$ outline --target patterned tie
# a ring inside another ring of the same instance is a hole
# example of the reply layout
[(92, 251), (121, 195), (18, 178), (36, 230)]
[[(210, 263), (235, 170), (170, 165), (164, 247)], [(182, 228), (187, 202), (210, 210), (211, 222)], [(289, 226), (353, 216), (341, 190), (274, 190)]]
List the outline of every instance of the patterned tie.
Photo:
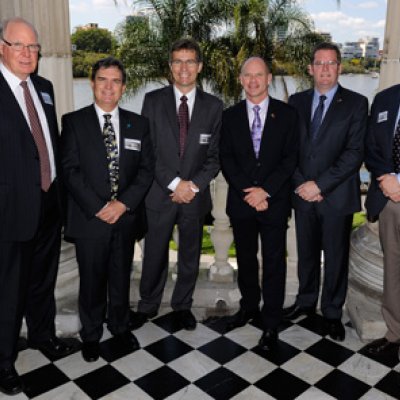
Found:
[(400, 121), (399, 119), (396, 129), (395, 134), (393, 140), (392, 154), (394, 169), (394, 171), (397, 175), (400, 171)]
[(116, 139), (116, 135), (111, 121), (111, 114), (103, 114), (105, 120), (102, 133), (107, 153), (107, 157), (111, 190), (111, 199), (114, 200), (117, 198), (118, 191), (119, 177), (119, 167), (118, 148)]
[(39, 157), (41, 180), (41, 189), (46, 192), (49, 190), (51, 183), (51, 170), (49, 156), (47, 147), (39, 117), (32, 98), (26, 81), (21, 81), (20, 85), (23, 89), (24, 97), (30, 123), (31, 131), (32, 135), (38, 151)]
[(253, 108), (254, 113), (254, 117), (251, 130), (252, 139), (254, 151), (256, 158), (258, 158), (260, 147), (261, 140), (262, 136), (262, 127), (261, 120), (259, 112), (260, 112), (260, 106), (256, 105)]
[(319, 102), (317, 107), (314, 113), (313, 119), (312, 120), (310, 129), (311, 135), (312, 140), (315, 140), (317, 137), (319, 129), (321, 124), (324, 111), (324, 101), (326, 100), (326, 96), (322, 94), (319, 98)]
[(187, 102), (188, 98), (185, 96), (180, 97), (181, 103), (178, 110), (179, 132), (179, 148), (180, 152), (179, 152), (181, 159), (183, 156), (184, 150), (188, 132), (189, 122), (189, 112)]

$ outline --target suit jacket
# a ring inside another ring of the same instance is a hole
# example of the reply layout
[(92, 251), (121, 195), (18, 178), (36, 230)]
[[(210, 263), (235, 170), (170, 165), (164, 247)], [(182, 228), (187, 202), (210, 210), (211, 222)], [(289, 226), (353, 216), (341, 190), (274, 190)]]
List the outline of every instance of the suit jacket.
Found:
[[(41, 185), (39, 155), (27, 121), (11, 89), (0, 72), (0, 240), (25, 241), (32, 239), (38, 227), (41, 207)], [(53, 87), (51, 82), (39, 76), (32, 75), (31, 78), (43, 107), (48, 124), (57, 168), (59, 159), (58, 154), (59, 135), (55, 109)], [(43, 96), (51, 98), (52, 103), (43, 100)], [(60, 179), (56, 179), (57, 187)]]
[[(290, 210), (290, 179), (296, 166), (297, 154), (297, 137), (296, 133), (297, 119), (295, 110), (286, 104), (270, 97), (269, 104), (260, 146), (259, 157), (256, 158), (253, 148), (246, 105), (244, 100), (224, 111), (223, 118), (220, 148), (220, 158), (223, 173), (229, 185), (227, 204), (227, 212), (230, 217), (241, 218), (248, 218), (256, 215), (262, 218), (286, 223)], [(242, 189), (256, 186), (262, 188), (271, 196), (268, 200), (269, 209), (263, 212), (258, 212), (243, 200), (245, 194)]]
[(320, 189), (324, 200), (319, 203), (313, 203), (302, 200), (299, 196), (293, 194), (293, 205), (295, 209), (307, 211), (315, 205), (320, 213), (334, 213), (338, 215), (347, 215), (361, 210), (360, 193), (360, 183), (359, 170), (363, 160), (364, 150), (364, 140), (366, 131), (368, 115), (368, 101), (364, 96), (339, 86), (322, 122), (317, 138), (312, 140), (310, 134), (311, 113), (314, 90), (312, 89), (292, 95), (289, 99), (289, 103), (297, 109), (299, 116), (299, 132), (300, 140), (298, 164), (293, 177), (294, 188), (307, 181), (314, 180)]
[[(154, 159), (147, 119), (134, 113), (119, 108), (120, 139), (119, 156), (119, 187), (117, 199), (127, 206), (129, 210), (123, 214), (116, 224), (110, 225), (98, 219), (95, 215), (110, 199), (111, 193), (106, 149), (102, 135), (102, 130), (94, 106), (92, 105), (62, 116), (61, 150), (63, 175), (68, 193), (67, 217), (65, 232), (66, 237), (77, 238), (88, 238), (105, 236), (111, 234), (113, 228), (126, 230), (127, 234), (132, 237), (138, 236), (143, 230), (143, 200), (153, 179), (154, 167)], [(135, 140), (140, 142), (140, 150), (130, 148), (126, 144), (128, 140)]]
[(197, 88), (193, 110), (191, 116), (185, 150), (182, 159), (179, 155), (179, 130), (175, 98), (173, 85), (147, 93), (144, 99), (142, 114), (149, 119), (152, 140), (156, 157), (155, 178), (146, 199), (146, 207), (156, 211), (166, 210), (178, 206), (170, 200), (171, 191), (167, 187), (175, 177), (179, 177), (184, 180), (192, 180), (200, 189), (191, 203), (181, 205), (181, 211), (185, 214), (197, 217), (205, 216), (212, 208), (209, 184), (219, 171), (218, 148), (222, 109), (222, 101), (213, 96)]
[(380, 176), (385, 174), (394, 172), (392, 153), (393, 137), (400, 104), (400, 85), (395, 85), (377, 94), (372, 105), (368, 129), (366, 144), (366, 155), (365, 162), (368, 169), (371, 173), (371, 180), (366, 201), (366, 206), (368, 214), (372, 219), (376, 219), (388, 200), (383, 194), (376, 179)]

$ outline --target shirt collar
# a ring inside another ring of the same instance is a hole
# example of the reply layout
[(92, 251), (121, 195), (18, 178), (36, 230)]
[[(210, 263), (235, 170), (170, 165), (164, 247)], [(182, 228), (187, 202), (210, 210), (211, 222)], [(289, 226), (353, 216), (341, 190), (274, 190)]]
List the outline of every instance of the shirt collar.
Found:
[[(0, 70), (8, 84), (13, 91), (18, 87), (19, 87), (22, 80), (10, 71), (4, 64), (0, 62)], [(31, 81), (30, 76), (29, 75), (26, 80), (28, 84), (29, 86)]]
[(104, 114), (110, 114), (112, 119), (118, 118), (118, 104), (112, 111), (108, 112), (107, 112), (103, 110), (95, 103), (94, 102), (94, 106), (97, 114), (100, 120), (104, 120)]
[(268, 95), (265, 99), (258, 104), (252, 103), (250, 100), (246, 99), (246, 104), (248, 112), (253, 112), (253, 109), (255, 105), (258, 105), (260, 107), (260, 111), (261, 113), (266, 111), (265, 110), (268, 108), (269, 101), (269, 97)]
[[(338, 84), (335, 85), (335, 86), (331, 88), (328, 92), (324, 93), (329, 103), (332, 100), (338, 88)], [(323, 94), (318, 91), (318, 90), (314, 88), (314, 101), (319, 101), (319, 97)]]
[(177, 100), (181, 100), (179, 99), (184, 95), (187, 97), (188, 101), (188, 102), (192, 100), (195, 96), (196, 92), (196, 88), (195, 86), (192, 90), (185, 94), (182, 93), (174, 84), (173, 87), (173, 88), (175, 96)]

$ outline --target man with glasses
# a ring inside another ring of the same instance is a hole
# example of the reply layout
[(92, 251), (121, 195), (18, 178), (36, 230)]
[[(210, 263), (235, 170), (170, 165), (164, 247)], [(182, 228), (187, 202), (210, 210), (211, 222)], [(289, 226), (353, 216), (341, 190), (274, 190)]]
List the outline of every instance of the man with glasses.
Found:
[(363, 146), (367, 123), (368, 103), (364, 96), (344, 88), (337, 83), (341, 70), (341, 56), (338, 47), (331, 43), (321, 43), (314, 49), (308, 70), (314, 81), (314, 88), (291, 96), (288, 102), (297, 109), (300, 119), (300, 147), (298, 164), (293, 177), (294, 188), (293, 205), (295, 212), (296, 234), (297, 238), (299, 290), (295, 303), (284, 310), (284, 318), (291, 320), (314, 313), (318, 302), (321, 270), (321, 251), (324, 256), (324, 276), (321, 298), (321, 309), (324, 319), (324, 333), (329, 335), (333, 340), (344, 341), (345, 331), (341, 320), (343, 307), (347, 290), (349, 247), (353, 213), (361, 210), (359, 169), (363, 160)]
[(148, 319), (156, 315), (160, 306), (168, 274), (168, 263), (169, 243), (175, 223), (179, 232), (177, 278), (170, 305), (174, 311), (177, 323), (182, 329), (193, 330), (196, 326), (196, 321), (191, 311), (193, 293), (198, 273), (204, 217), (211, 209), (211, 199), (209, 185), (219, 170), (218, 147), (222, 110), (222, 101), (196, 87), (197, 78), (203, 67), (199, 45), (192, 39), (181, 39), (172, 45), (169, 62), (173, 84), (146, 94), (143, 105), (142, 114), (150, 119), (150, 129), (156, 158), (155, 179), (146, 198), (146, 207), (148, 222), (148, 231), (145, 237), (143, 267), (140, 288), (141, 299), (138, 306), (138, 312), (132, 315), (131, 328), (139, 327)]
[(50, 82), (34, 73), (37, 67), (40, 46), (35, 28), (22, 18), (13, 18), (3, 22), (0, 40), (0, 255), (0, 390), (11, 396), (23, 390), (23, 384), (14, 367), (17, 354), (17, 342), (24, 314), (28, 330), (28, 345), (56, 358), (70, 353), (74, 350), (70, 343), (63, 342), (55, 336), (54, 318), (56, 310), (54, 292), (58, 268), (61, 235), (60, 188), (58, 165), (58, 129), (55, 109), (53, 88)]

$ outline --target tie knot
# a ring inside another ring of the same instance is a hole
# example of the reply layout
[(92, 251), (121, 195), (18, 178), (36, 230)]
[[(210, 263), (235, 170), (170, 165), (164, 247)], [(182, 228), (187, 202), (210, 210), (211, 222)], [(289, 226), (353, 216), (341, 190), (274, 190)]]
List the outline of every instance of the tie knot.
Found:
[(23, 89), (25, 89), (29, 86), (26, 85), (28, 85), (26, 80), (22, 81), (21, 80), (20, 84)]
[(104, 114), (103, 116), (105, 120), (106, 123), (110, 123), (111, 121), (111, 114)]
[(260, 106), (259, 105), (255, 105), (253, 108), (254, 112), (258, 114), (258, 113), (260, 110)]
[(188, 99), (184, 94), (183, 96), (181, 96), (180, 100), (182, 101), (180, 102), (186, 103)]
[(327, 97), (324, 95), (320, 95), (319, 98), (319, 103), (324, 103), (324, 101), (325, 101)]

